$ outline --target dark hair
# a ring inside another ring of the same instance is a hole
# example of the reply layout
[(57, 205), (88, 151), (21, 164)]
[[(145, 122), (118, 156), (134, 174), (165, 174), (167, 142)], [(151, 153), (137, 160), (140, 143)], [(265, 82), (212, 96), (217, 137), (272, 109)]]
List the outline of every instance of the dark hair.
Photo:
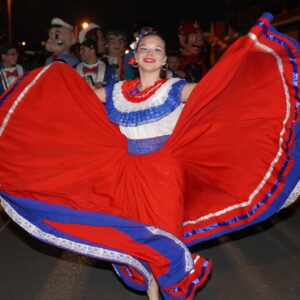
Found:
[(163, 42), (165, 49), (165, 53), (166, 51), (166, 43), (163, 37), (160, 35), (156, 33), (149, 33), (143, 36), (143, 37), (138, 40), (140, 41), (138, 41), (135, 49), (137, 50), (142, 40), (146, 37), (151, 36), (155, 36), (160, 38)]
[(7, 54), (10, 49), (14, 49), (18, 50), (18, 47), (17, 46), (13, 44), (6, 43), (0, 46), (0, 54)]
[(90, 39), (86, 39), (79, 45), (87, 47), (96, 51), (94, 52), (97, 53), (97, 42), (95, 40), (88, 38)]
[(106, 41), (108, 41), (112, 35), (117, 36), (122, 36), (124, 39), (125, 43), (127, 43), (127, 37), (125, 33), (126, 32), (124, 32), (120, 30), (112, 30), (108, 32), (105, 37)]
[(136, 24), (135, 23), (133, 30), (135, 34), (136, 32), (139, 33), (141, 32), (142, 28), (149, 27), (154, 29), (152, 30), (156, 30), (156, 25), (151, 22), (147, 21), (144, 21), (140, 22)]
[(175, 50), (171, 51), (173, 50), (167, 52), (167, 54), (168, 57), (180, 57), (180, 53), (177, 51), (173, 51)]
[(89, 39), (93, 40), (97, 42), (98, 38), (97, 32), (99, 31), (97, 30), (101, 30), (102, 32), (101, 28), (93, 28), (86, 32), (85, 37), (85, 39)]

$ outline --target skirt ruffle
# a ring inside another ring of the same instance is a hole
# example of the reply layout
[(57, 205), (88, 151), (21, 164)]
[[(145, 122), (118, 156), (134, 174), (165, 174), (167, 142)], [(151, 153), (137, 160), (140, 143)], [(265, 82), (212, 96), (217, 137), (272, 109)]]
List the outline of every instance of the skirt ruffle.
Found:
[(146, 290), (154, 275), (165, 299), (193, 299), (195, 291), (207, 278), (211, 269), (211, 260), (190, 253), (187, 247), (262, 221), (296, 200), (299, 194), (300, 161), (298, 108), (299, 104), (299, 44), (270, 27), (271, 14), (264, 14), (246, 37), (241, 38), (230, 47), (218, 63), (197, 85), (186, 104), (173, 133), (158, 152), (142, 155), (127, 154), (127, 141), (116, 125), (107, 120), (105, 108), (88, 85), (73, 69), (62, 63), (54, 63), (26, 74), (0, 98), (0, 188), (1, 204), (12, 219), (34, 236), (44, 241), (69, 250), (112, 262), (125, 283), (138, 290)]

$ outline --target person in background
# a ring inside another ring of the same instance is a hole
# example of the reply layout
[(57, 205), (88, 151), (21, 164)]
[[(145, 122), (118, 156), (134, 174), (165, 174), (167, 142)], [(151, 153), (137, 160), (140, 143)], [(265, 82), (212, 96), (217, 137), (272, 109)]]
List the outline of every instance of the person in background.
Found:
[(101, 27), (98, 25), (94, 23), (90, 23), (88, 26), (80, 31), (78, 37), (79, 43), (81, 43), (86, 39), (91, 39), (97, 42), (97, 55), (101, 57), (101, 56), (105, 54), (106, 51), (105, 46), (105, 41), (104, 34)]
[(187, 81), (195, 83), (199, 81), (207, 72), (207, 68), (204, 57), (201, 55), (201, 51), (204, 44), (202, 33), (202, 31), (199, 26), (198, 22), (195, 21), (183, 24), (179, 27), (178, 35), (180, 44), (182, 48), (182, 51), (180, 57), (180, 68), (185, 71)]
[(116, 79), (121, 81), (124, 77), (124, 57), (127, 40), (125, 33), (122, 31), (116, 30), (112, 30), (114, 31), (109, 31), (106, 36), (106, 42), (107, 54), (103, 55), (103, 61), (114, 68), (115, 68), (116, 74)]
[(60, 61), (68, 64), (72, 67), (75, 67), (79, 62), (77, 58), (73, 55), (70, 52), (71, 47), (77, 42), (73, 33), (73, 26), (59, 18), (53, 18), (51, 21), (51, 27), (49, 31), (49, 37), (45, 46), (46, 50), (52, 54), (51, 56), (47, 58), (45, 64), (47, 65), (55, 61)]
[(80, 54), (81, 61), (76, 67), (76, 69), (81, 76), (90, 84), (98, 88), (104, 86), (108, 83), (112, 83), (116, 81), (116, 76), (115, 69), (106, 64), (97, 57), (97, 42), (91, 39), (85, 39), (80, 45), (79, 56)]
[(15, 82), (16, 79), (24, 73), (24, 69), (21, 65), (17, 63), (19, 57), (19, 53), (16, 46), (12, 44), (3, 44), (0, 48), (1, 61), (0, 66), (0, 94), (2, 94), (11, 84)]
[(167, 61), (168, 69), (171, 73), (171, 77), (174, 77), (185, 78), (185, 73), (184, 71), (180, 69), (180, 56), (178, 53), (174, 52), (170, 52), (168, 55)]

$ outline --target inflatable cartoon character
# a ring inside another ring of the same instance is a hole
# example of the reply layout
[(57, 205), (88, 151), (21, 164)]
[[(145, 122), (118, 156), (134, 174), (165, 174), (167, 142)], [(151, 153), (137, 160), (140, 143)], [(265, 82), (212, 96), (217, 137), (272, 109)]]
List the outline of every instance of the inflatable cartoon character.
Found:
[(191, 82), (197, 82), (206, 74), (207, 70), (204, 59), (201, 55), (201, 50), (204, 43), (203, 39), (202, 32), (197, 21), (193, 21), (180, 26), (178, 33), (179, 40), (182, 50), (180, 57), (180, 69), (184, 71), (186, 75), (186, 79)]
[(46, 59), (46, 65), (47, 65), (55, 61), (61, 61), (66, 63), (73, 67), (79, 63), (78, 59), (70, 53), (70, 49), (72, 45), (74, 45), (76, 41), (75, 37), (73, 33), (73, 26), (67, 23), (59, 18), (53, 18), (51, 22), (51, 27), (49, 31), (49, 37), (45, 47), (48, 52), (52, 53), (52, 55)]

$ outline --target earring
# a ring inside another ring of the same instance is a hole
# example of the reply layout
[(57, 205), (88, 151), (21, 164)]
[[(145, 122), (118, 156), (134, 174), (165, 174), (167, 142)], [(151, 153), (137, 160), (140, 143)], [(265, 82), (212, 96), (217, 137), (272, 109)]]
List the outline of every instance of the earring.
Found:
[(138, 64), (135, 58), (136, 57), (133, 57), (129, 59), (128, 64), (131, 65), (136, 68), (137, 66), (138, 68)]
[(160, 68), (164, 71), (167, 71), (168, 67), (168, 64), (166, 63)]

